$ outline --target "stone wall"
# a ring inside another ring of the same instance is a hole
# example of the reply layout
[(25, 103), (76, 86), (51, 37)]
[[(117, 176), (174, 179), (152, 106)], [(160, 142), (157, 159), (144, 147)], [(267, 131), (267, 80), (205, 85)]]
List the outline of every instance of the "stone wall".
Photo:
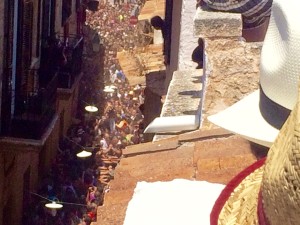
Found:
[[(1, 145), (0, 155), (0, 225), (6, 225), (4, 220), (8, 220), (10, 224), (22, 224), (23, 207), (24, 193), (29, 195), (28, 191), (33, 191), (37, 189), (38, 180), (49, 167), (56, 153), (58, 145), (59, 123), (58, 117), (56, 116), (41, 139), (39, 140), (4, 137), (0, 138), (0, 147)], [(29, 173), (26, 181), (26, 172), (30, 171)]]
[(247, 43), (233, 39), (225, 39), (209, 40), (206, 41), (206, 52), (210, 65), (210, 69), (208, 70), (207, 79), (208, 80), (206, 92), (204, 109), (206, 114), (213, 114), (231, 105), (242, 98), (247, 94), (258, 88), (259, 60), (261, 45), (252, 43)]
[(57, 93), (57, 111), (59, 115), (61, 122), (59, 123), (63, 124), (62, 130), (60, 131), (59, 135), (61, 135), (65, 136), (67, 133), (68, 128), (70, 127), (72, 123), (72, 119), (76, 117), (77, 108), (78, 102), (78, 97), (80, 80), (82, 79), (83, 73), (81, 73), (76, 79), (76, 80), (73, 85), (72, 89), (70, 89), (58, 88)]
[(49, 134), (46, 135), (48, 136), (45, 140), (43, 147), (40, 152), (40, 161), (41, 159), (39, 170), (39, 176), (47, 174), (57, 153), (58, 148), (59, 144), (59, 137), (60, 119), (58, 115), (57, 115), (53, 122), (50, 124), (48, 130)]
[(202, 115), (203, 115), (202, 129), (210, 129), (215, 126), (206, 120), (207, 116), (214, 114), (226, 108), (244, 97), (258, 88), (259, 74), (259, 62), (262, 43), (258, 42), (249, 43), (244, 41), (241, 37), (242, 33), (242, 22), (239, 14), (214, 12), (209, 12), (198, 8), (194, 23), (195, 29), (194, 34), (203, 38), (205, 43), (205, 55), (206, 61), (204, 64), (204, 74), (206, 81), (203, 97), (204, 103)]
[[(27, 190), (27, 195), (29, 190), (32, 190), (37, 183), (38, 173), (38, 152), (36, 146), (27, 147), (19, 145), (15, 143), (11, 143), (10, 147), (6, 145), (0, 154), (0, 179), (1, 183), (0, 192), (0, 225), (5, 225), (7, 221), (10, 224), (22, 224), (21, 220), (23, 215), (22, 211), (23, 207), (23, 191), (24, 183), (28, 183), (29, 186)], [(25, 173), (29, 168), (29, 180), (24, 181)], [(24, 149), (23, 151), (19, 149)]]

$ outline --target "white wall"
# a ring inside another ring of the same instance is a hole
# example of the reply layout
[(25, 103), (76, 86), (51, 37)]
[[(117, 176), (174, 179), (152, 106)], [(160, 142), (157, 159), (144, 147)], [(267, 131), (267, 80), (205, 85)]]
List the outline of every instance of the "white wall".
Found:
[(181, 22), (181, 11), (182, 1), (184, 0), (175, 0), (177, 1), (173, 3), (172, 22), (172, 27), (171, 46), (170, 63), (171, 64), (167, 66), (166, 71), (165, 89), (166, 91), (172, 78), (173, 72), (177, 70), (178, 66), (179, 45), (180, 38)]
[(193, 36), (194, 32), (193, 33), (194, 25), (193, 20), (196, 13), (196, 1), (192, 0), (183, 0), (181, 14), (181, 27), (180, 38), (179, 49), (178, 70), (184, 70), (195, 69), (197, 65), (197, 63), (195, 63), (191, 60), (191, 56), (194, 49), (197, 47), (198, 43), (198, 38)]
[(193, 30), (194, 28), (193, 24), (194, 16), (196, 13), (196, 1), (192, 0), (177, 0), (173, 4), (172, 30), (171, 56), (170, 63), (166, 70), (166, 75), (165, 88), (167, 88), (172, 78), (173, 72), (177, 70), (184, 70), (195, 69), (197, 65), (196, 63), (192, 62), (191, 57), (193, 50), (197, 47), (198, 43), (198, 38), (193, 36), (194, 32)]

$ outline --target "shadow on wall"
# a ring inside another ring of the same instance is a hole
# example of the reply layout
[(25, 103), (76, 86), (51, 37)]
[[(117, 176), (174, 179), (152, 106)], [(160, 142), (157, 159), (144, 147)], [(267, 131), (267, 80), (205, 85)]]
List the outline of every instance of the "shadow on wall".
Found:
[(196, 68), (197, 69), (202, 69), (203, 67), (203, 63), (204, 47), (204, 42), (202, 38), (199, 38), (198, 41), (198, 45), (194, 50), (191, 57), (193, 62), (197, 63), (198, 64)]
[[(161, 96), (158, 95), (153, 92), (147, 87), (146, 87), (144, 91), (145, 97), (145, 101), (141, 110), (144, 116), (144, 127), (147, 127), (155, 118), (160, 116), (161, 111), (162, 107)], [(150, 133), (146, 133), (145, 135), (144, 133), (144, 138), (145, 142), (149, 142), (152, 141), (155, 134)]]

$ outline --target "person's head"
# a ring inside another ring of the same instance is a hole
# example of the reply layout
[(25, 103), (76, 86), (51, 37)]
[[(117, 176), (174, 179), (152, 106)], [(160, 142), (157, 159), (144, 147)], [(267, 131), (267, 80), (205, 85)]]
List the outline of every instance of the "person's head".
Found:
[(204, 42), (203, 38), (199, 38), (198, 41), (198, 46), (202, 48), (204, 47)]
[(151, 18), (150, 22), (152, 26), (156, 29), (162, 29), (162, 28), (164, 25), (164, 20), (159, 16), (155, 16)]
[(95, 187), (93, 186), (89, 186), (88, 191), (90, 192), (95, 191)]
[(92, 220), (88, 215), (89, 214), (84, 214), (83, 219), (86, 224), (91, 224)]

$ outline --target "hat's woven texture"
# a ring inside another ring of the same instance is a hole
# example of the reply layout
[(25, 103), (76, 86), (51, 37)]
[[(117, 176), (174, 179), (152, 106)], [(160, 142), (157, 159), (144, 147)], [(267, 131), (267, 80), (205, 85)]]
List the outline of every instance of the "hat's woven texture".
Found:
[(262, 178), (263, 171), (263, 167), (260, 167), (244, 179), (231, 195), (228, 200), (225, 204), (219, 216), (218, 225), (254, 225), (258, 224), (257, 212), (258, 196), (259, 191)]
[(300, 224), (300, 148), (300, 104), (298, 99), (296, 107), (281, 130), (276, 140), (270, 150), (266, 164), (262, 182), (262, 194), (264, 210), (266, 216), (271, 225), (293, 225)]
[(271, 100), (288, 109), (292, 110), (297, 101), (298, 88), (300, 65), (300, 28), (299, 24), (300, 18), (300, 14), (297, 5), (300, 3), (296, 0), (292, 0), (288, 3), (284, 0), (278, 0), (273, 2), (272, 9), (272, 15), (270, 19), (269, 25), (261, 53), (260, 72), (260, 84), (264, 92)]
[(258, 225), (258, 220), (257, 211), (259, 191), (261, 190), (264, 213), (270, 225), (295, 225), (300, 224), (300, 136), (300, 101), (298, 100), (297, 104), (286, 122), (283, 126), (277, 138), (269, 151), (265, 165), (255, 170), (243, 180), (234, 190), (224, 205), (219, 215), (218, 220), (218, 225)]

